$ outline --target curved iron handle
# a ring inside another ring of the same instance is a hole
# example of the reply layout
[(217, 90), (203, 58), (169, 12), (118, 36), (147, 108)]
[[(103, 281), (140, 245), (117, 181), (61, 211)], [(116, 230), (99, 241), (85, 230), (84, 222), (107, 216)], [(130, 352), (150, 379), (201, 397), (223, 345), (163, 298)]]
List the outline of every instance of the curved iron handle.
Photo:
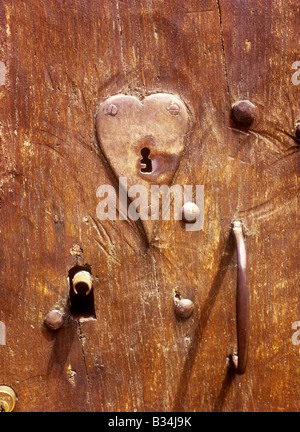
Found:
[(238, 357), (236, 364), (235, 365), (237, 374), (243, 374), (246, 369), (248, 355), (249, 333), (249, 302), (246, 275), (246, 251), (241, 221), (233, 221), (232, 228), (236, 242), (237, 254), (237, 265), (238, 269), (237, 274), (237, 293), (236, 304), (237, 326)]

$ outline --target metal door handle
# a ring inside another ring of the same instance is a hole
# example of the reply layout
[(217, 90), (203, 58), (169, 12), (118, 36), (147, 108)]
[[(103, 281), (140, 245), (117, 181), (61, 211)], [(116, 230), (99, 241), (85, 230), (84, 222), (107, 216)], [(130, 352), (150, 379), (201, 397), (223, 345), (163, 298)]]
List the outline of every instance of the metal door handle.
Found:
[(249, 333), (249, 306), (248, 291), (246, 275), (246, 251), (241, 221), (233, 221), (232, 228), (236, 242), (237, 254), (237, 287), (236, 308), (238, 355), (237, 363), (235, 364), (237, 374), (243, 374), (246, 369), (248, 355)]

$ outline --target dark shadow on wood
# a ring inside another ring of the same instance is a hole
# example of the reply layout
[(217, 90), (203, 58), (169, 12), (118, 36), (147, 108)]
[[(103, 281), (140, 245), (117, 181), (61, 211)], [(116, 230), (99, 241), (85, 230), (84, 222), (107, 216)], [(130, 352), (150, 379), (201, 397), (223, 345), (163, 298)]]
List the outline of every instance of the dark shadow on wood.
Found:
[(217, 398), (215, 404), (213, 411), (214, 412), (218, 412), (222, 411), (223, 406), (232, 383), (236, 374), (236, 368), (234, 364), (231, 355), (229, 358), (229, 364), (226, 375), (223, 381), (221, 389)]
[(193, 343), (188, 353), (184, 364), (182, 373), (174, 400), (174, 405), (172, 410), (175, 412), (180, 412), (184, 411), (184, 404), (191, 374), (196, 357), (199, 352), (199, 347), (211, 312), (225, 276), (232, 258), (235, 248), (232, 235), (230, 234), (225, 245), (218, 271), (212, 283), (209, 293), (200, 313), (199, 323), (192, 338)]
[(78, 335), (78, 324), (75, 320), (70, 319), (67, 327), (64, 327), (56, 331), (44, 329), (45, 337), (49, 340), (54, 340), (52, 351), (48, 361), (47, 370), (47, 376), (49, 379), (54, 376), (62, 376), (65, 370), (65, 365), (67, 361), (73, 342), (75, 336)]

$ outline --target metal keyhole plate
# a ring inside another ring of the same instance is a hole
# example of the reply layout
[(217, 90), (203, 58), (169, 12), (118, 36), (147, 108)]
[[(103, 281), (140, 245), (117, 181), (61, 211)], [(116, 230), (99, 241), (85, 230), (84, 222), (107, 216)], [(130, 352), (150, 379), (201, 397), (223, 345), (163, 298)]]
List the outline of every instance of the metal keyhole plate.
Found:
[[(99, 105), (96, 120), (96, 127), (100, 145), (103, 153), (117, 178), (122, 179), (122, 184), (126, 179), (126, 186), (128, 190), (133, 186), (144, 187), (150, 197), (151, 193), (151, 186), (170, 186), (177, 170), (184, 151), (188, 144), (188, 135), (191, 124), (190, 112), (184, 102), (177, 96), (167, 93), (157, 93), (148, 96), (141, 100), (133, 96), (121, 94), (110, 97)], [(155, 220), (142, 220), (142, 223), (148, 240), (150, 243), (154, 230)], [(144, 208), (149, 216), (149, 200)], [(133, 205), (136, 205), (133, 198)]]
[[(128, 178), (128, 185), (137, 184), (149, 185), (149, 183), (160, 185), (164, 184), (169, 185), (178, 166), (186, 144), (186, 139), (189, 128), (190, 115), (185, 103), (178, 97), (168, 93), (158, 93), (146, 97), (142, 101), (135, 97), (121, 94), (110, 97), (99, 106), (96, 122), (96, 126), (101, 148), (116, 176)], [(141, 158), (148, 155), (140, 153), (148, 148), (151, 162), (151, 172), (149, 165), (141, 166)]]

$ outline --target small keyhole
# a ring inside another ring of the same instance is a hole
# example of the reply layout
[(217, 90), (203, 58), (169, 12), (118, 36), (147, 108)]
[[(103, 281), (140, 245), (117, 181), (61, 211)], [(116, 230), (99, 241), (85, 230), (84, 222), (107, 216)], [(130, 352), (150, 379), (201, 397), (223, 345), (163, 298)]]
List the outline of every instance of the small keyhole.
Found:
[(79, 281), (76, 285), (76, 289), (74, 289), (73, 283), (75, 275), (81, 272), (87, 272), (91, 274), (91, 268), (88, 264), (84, 266), (76, 266), (70, 269), (68, 273), (70, 288), (69, 294), (70, 304), (70, 313), (73, 318), (96, 318), (94, 302), (94, 291), (93, 286), (89, 292), (89, 287), (85, 281)]
[(145, 147), (141, 149), (141, 154), (142, 158), (141, 161), (141, 165), (143, 165), (142, 169), (141, 167), (141, 172), (144, 173), (151, 173), (152, 171), (152, 162), (150, 158), (149, 157), (150, 153), (150, 149), (146, 147)]

